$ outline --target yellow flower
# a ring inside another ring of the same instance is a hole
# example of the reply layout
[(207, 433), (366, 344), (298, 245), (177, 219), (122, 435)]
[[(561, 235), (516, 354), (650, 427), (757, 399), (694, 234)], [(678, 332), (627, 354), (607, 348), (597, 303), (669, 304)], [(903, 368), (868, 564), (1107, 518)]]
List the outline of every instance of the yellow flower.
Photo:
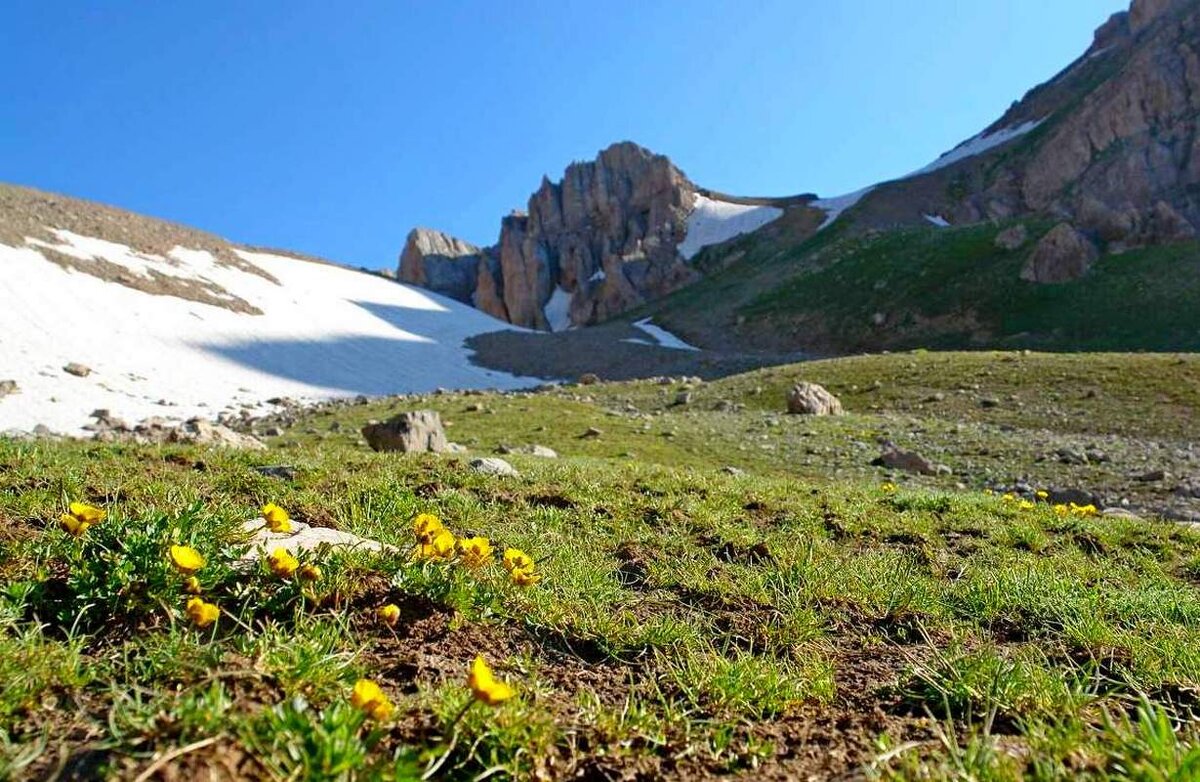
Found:
[(194, 574), (204, 567), (206, 559), (193, 548), (188, 546), (172, 545), (169, 550), (169, 558), (176, 569), (181, 573), (189, 576)]
[(295, 573), (299, 566), (299, 561), (293, 556), (283, 547), (276, 547), (267, 558), (267, 563), (272, 573), (281, 578), (286, 578), (290, 577)]
[(514, 568), (510, 573), (511, 580), (516, 586), (526, 587), (534, 585), (541, 580), (541, 576), (535, 573), (532, 566), (525, 568)]
[(87, 529), (103, 520), (107, 516), (105, 511), (83, 503), (73, 502), (69, 504), (69, 513), (60, 515), (60, 526), (71, 535), (78, 537), (85, 533)]
[(278, 533), (289, 533), (292, 529), (289, 515), (286, 510), (274, 503), (268, 503), (262, 507), (260, 512), (271, 532)]
[(390, 627), (395, 626), (399, 621), (401, 614), (400, 608), (394, 604), (388, 604), (381, 607), (377, 610), (377, 616), (379, 620)]
[(197, 577), (195, 576), (190, 576), (185, 580), (184, 589), (188, 594), (197, 595), (202, 594), (202, 587)]
[(453, 556), (456, 546), (455, 536), (448, 530), (441, 528), (434, 536), (431, 542), (418, 544), (418, 556), (422, 558), (435, 559), (448, 559)]
[(534, 564), (532, 558), (527, 554), (521, 550), (514, 548), (507, 548), (503, 555), (503, 566), (511, 572), (516, 569), (532, 569)]
[(298, 577), (303, 581), (310, 582), (314, 582), (320, 579), (322, 575), (322, 571), (318, 566), (310, 564), (305, 564), (299, 568)]
[(894, 483), (890, 482), (884, 482), (880, 487), (883, 492), (888, 493), (893, 493), (897, 491), (897, 487)]
[(423, 513), (416, 516), (413, 521), (413, 526), (414, 532), (418, 539), (423, 543), (432, 543), (437, 534), (444, 529), (442, 522), (438, 517), (432, 514)]
[(1008, 492), (1002, 496), (1002, 500), (1006, 502), (1010, 502), (1015, 501), (1016, 497), (1012, 492)]
[(995, 492), (992, 489), (988, 488), (984, 490), (984, 494), (990, 496), (994, 495)]
[(1064, 504), (1053, 504), (1053, 510), (1057, 516), (1066, 516), (1070, 513), (1068, 506)]
[(187, 601), (185, 612), (194, 625), (200, 628), (207, 627), (216, 621), (220, 614), (220, 609), (214, 604), (205, 602), (201, 597), (192, 597)]
[(1098, 515), (1098, 510), (1095, 505), (1090, 503), (1082, 506), (1072, 502), (1070, 505), (1070, 510), (1072, 514), (1082, 516), (1094, 516)]
[(1033, 509), (1036, 507), (1034, 502), (1028, 500), (1022, 499), (1018, 504), (1018, 508), (1022, 510), (1028, 510)]
[(458, 541), (458, 548), (462, 562), (467, 567), (473, 569), (481, 567), (491, 561), (492, 548), (487, 538), (477, 536), (470, 538), (465, 538)]
[(1048, 499), (1049, 495), (1048, 491), (1044, 490), (1039, 490), (1035, 492), (1036, 498), (1044, 500)]
[(475, 699), (493, 706), (511, 698), (516, 693), (510, 686), (495, 679), (493, 673), (483, 657), (479, 655), (474, 660), (471, 666), (468, 677), (468, 683)]
[(380, 721), (388, 719), (394, 711), (394, 706), (379, 686), (375, 682), (365, 679), (360, 679), (354, 685), (350, 699), (353, 706), (366, 712), (373, 718)]

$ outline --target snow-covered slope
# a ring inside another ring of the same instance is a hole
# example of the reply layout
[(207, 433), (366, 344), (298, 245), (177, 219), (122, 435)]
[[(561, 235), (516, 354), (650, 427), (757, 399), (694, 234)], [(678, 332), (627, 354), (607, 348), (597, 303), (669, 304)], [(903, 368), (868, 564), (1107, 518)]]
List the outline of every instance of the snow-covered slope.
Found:
[[(16, 380), (20, 391), (0, 398), (0, 429), (30, 429), (40, 423), (57, 432), (78, 433), (92, 411), (101, 407), (131, 422), (155, 415), (176, 418), (217, 415), (224, 407), (259, 403), (272, 397), (319, 398), (348, 395), (430, 391), (438, 387), (516, 387), (534, 382), (472, 365), (463, 340), (476, 334), (513, 328), (466, 305), (376, 276), (328, 264), (260, 252), (234, 251), (266, 275), (220, 263), (207, 251), (176, 247), (164, 256), (136, 251), (121, 244), (51, 229), (59, 244), (36, 240), (23, 246), (0, 245), (0, 380)], [(45, 246), (85, 264), (99, 258), (110, 277), (115, 266), (121, 274), (189, 280), (242, 299), (263, 314), (257, 315), (167, 295), (155, 295), (47, 260)], [(72, 361), (94, 370), (85, 378), (62, 371)]]
[(739, 204), (712, 199), (695, 193), (694, 207), (687, 217), (685, 238), (677, 247), (679, 254), (688, 261), (705, 246), (722, 243), (738, 235), (756, 230), (781, 216), (783, 211), (776, 207)]

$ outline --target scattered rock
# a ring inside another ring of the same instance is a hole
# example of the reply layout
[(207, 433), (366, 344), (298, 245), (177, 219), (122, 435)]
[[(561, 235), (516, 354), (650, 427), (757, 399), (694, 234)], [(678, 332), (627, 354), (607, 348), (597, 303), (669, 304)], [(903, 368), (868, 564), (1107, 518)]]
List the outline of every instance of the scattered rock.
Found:
[(447, 442), (445, 450), (446, 453), (466, 453), (469, 449), (464, 445), (454, 442)]
[(679, 392), (676, 396), (674, 402), (674, 406), (687, 406), (692, 400), (692, 392), (687, 390)]
[(502, 445), (497, 448), (497, 452), (503, 454), (520, 454), (544, 458), (558, 458), (558, 454), (554, 450), (542, 445), (534, 444), (529, 445), (515, 446)]
[(370, 423), (362, 428), (362, 435), (372, 449), (378, 451), (423, 452), (443, 452), (447, 450), (447, 440), (439, 413), (431, 410), (419, 410), (401, 413), (382, 423)]
[(1104, 504), (1101, 498), (1096, 494), (1080, 489), (1051, 487), (1047, 491), (1047, 501), (1053, 504), (1067, 504), (1074, 503), (1081, 506), (1092, 505), (1101, 508)]
[(251, 435), (238, 432), (224, 425), (198, 417), (182, 422), (156, 417), (150, 417), (132, 427), (106, 410), (97, 410), (93, 413), (96, 423), (83, 428), (94, 432), (93, 439), (103, 442), (130, 442), (142, 444), (185, 444), (258, 450), (266, 450), (266, 445)]
[(599, 376), (593, 373), (583, 373), (578, 379), (578, 383), (581, 385), (593, 385), (600, 382)]
[(289, 465), (269, 465), (265, 466), (256, 466), (252, 469), (265, 476), (277, 478), (282, 480), (293, 481), (296, 477), (296, 468)]
[(1084, 276), (1098, 257), (1098, 251), (1089, 239), (1068, 223), (1060, 223), (1038, 242), (1020, 274), (1022, 280), (1044, 284), (1062, 283), (1077, 280)]
[(925, 475), (933, 475), (937, 473), (937, 467), (928, 459), (916, 452), (903, 449), (890, 442), (884, 444), (883, 449), (879, 457), (872, 461), (872, 465), (885, 467)]
[(1134, 476), (1133, 480), (1140, 482), (1159, 482), (1167, 479), (1168, 475), (1163, 469), (1159, 468), (1150, 470)]
[(580, 435), (580, 439), (593, 439), (602, 436), (603, 432), (602, 430), (596, 427), (589, 427), (584, 433)]
[(736, 477), (745, 476), (746, 472), (739, 468), (732, 466), (726, 466), (722, 468), (722, 472)]
[(19, 389), (17, 382), (14, 380), (0, 380), (0, 398), (17, 393)]
[(62, 367), (63, 371), (71, 375), (79, 377), (88, 377), (93, 371), (91, 368), (79, 363), (72, 362)]
[(1026, 243), (1028, 236), (1028, 232), (1026, 228), (1023, 224), (1018, 224), (1005, 229), (999, 232), (994, 241), (995, 245), (999, 248), (1011, 251), (1017, 249)]
[(1089, 463), (1088, 457), (1084, 452), (1069, 448), (1061, 448), (1056, 451), (1055, 455), (1060, 463), (1070, 465), (1085, 465)]
[(840, 415), (844, 413), (840, 400), (819, 384), (804, 382), (796, 384), (787, 394), (787, 412), (791, 414), (818, 415)]
[(980, 407), (987, 409), (999, 407), (1001, 403), (999, 399), (994, 397), (984, 397), (979, 400)]
[(510, 464), (506, 461), (502, 459), (494, 457), (482, 457), (471, 460), (469, 464), (472, 470), (478, 473), (489, 475), (507, 477), (519, 477), (519, 472)]
[(257, 563), (265, 552), (280, 547), (292, 554), (316, 550), (322, 547), (329, 547), (370, 551), (395, 551), (394, 547), (347, 532), (326, 527), (314, 527), (295, 520), (291, 521), (292, 530), (288, 533), (273, 533), (261, 517), (243, 523), (243, 528), (249, 535), (250, 548), (240, 557), (244, 567)]

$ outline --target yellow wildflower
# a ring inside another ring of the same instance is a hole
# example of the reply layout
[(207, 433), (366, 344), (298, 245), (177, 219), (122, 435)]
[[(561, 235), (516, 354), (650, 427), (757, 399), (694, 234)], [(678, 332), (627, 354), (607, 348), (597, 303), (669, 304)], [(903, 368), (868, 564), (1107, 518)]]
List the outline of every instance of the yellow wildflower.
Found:
[(359, 679), (354, 685), (350, 699), (353, 706), (366, 712), (373, 718), (380, 721), (388, 719), (394, 711), (394, 706), (376, 682), (365, 679)]
[(261, 508), (261, 516), (266, 522), (271, 532), (278, 533), (287, 533), (291, 532), (292, 528), (290, 521), (290, 517), (286, 510), (274, 503), (268, 503)]
[(893, 493), (897, 491), (897, 487), (894, 483), (890, 482), (884, 482), (880, 487), (881, 490), (886, 493)]
[(413, 526), (414, 532), (418, 539), (423, 543), (432, 543), (437, 534), (445, 528), (440, 520), (436, 515), (424, 513), (416, 516), (413, 521)]
[(1036, 507), (1034, 502), (1025, 499), (1021, 499), (1018, 504), (1018, 508), (1021, 510), (1028, 510), (1033, 509)]
[(1016, 495), (1011, 492), (1008, 492), (1002, 495), (1002, 500), (1006, 502), (1010, 502), (1015, 501)]
[(322, 571), (318, 566), (311, 564), (305, 564), (299, 568), (298, 573), (300, 580), (308, 582), (314, 582), (320, 579), (322, 575)]
[(270, 570), (277, 576), (281, 578), (286, 578), (290, 577), (295, 573), (299, 566), (299, 561), (283, 547), (276, 547), (267, 558), (267, 563)]
[(1053, 504), (1053, 510), (1057, 516), (1067, 516), (1070, 511), (1067, 505), (1063, 504)]
[(465, 566), (472, 569), (479, 568), (491, 561), (492, 549), (488, 538), (477, 536), (476, 537), (459, 539), (457, 546), (462, 561)]
[(189, 576), (193, 575), (205, 566), (205, 558), (191, 546), (171, 545), (169, 551), (169, 557), (174, 567), (181, 573)]
[(220, 615), (220, 609), (214, 604), (206, 602), (201, 598), (197, 596), (189, 599), (186, 604), (185, 612), (194, 625), (200, 628), (206, 627), (214, 623)]
[(381, 607), (377, 611), (377, 616), (379, 620), (390, 627), (395, 626), (399, 621), (401, 614), (400, 608), (394, 604), (388, 604)]
[(1098, 515), (1098, 509), (1094, 504), (1078, 505), (1072, 502), (1070, 505), (1070, 510), (1072, 514), (1082, 516), (1094, 516)]
[(527, 568), (515, 568), (510, 571), (510, 577), (513, 583), (518, 586), (525, 587), (534, 585), (541, 580), (541, 576), (535, 573), (532, 565)]
[(202, 594), (202, 587), (197, 577), (193, 575), (187, 578), (184, 583), (184, 589), (188, 594), (197, 595)]
[(1036, 498), (1044, 500), (1048, 499), (1049, 495), (1048, 491), (1044, 490), (1038, 490), (1035, 492)]
[(531, 569), (534, 564), (532, 558), (527, 554), (521, 550), (514, 548), (507, 548), (503, 555), (503, 566), (511, 572), (516, 569)]
[(468, 683), (475, 699), (493, 706), (511, 698), (516, 693), (510, 686), (503, 682), (496, 680), (491, 669), (481, 655), (478, 655), (472, 663), (468, 677)]
[(456, 541), (455, 536), (448, 530), (441, 528), (434, 536), (430, 543), (419, 543), (417, 552), (419, 557), (430, 559), (449, 559), (455, 553)]
[(87, 529), (103, 520), (107, 516), (105, 511), (84, 503), (72, 502), (69, 506), (69, 513), (60, 515), (60, 526), (71, 535), (78, 537), (85, 533)]

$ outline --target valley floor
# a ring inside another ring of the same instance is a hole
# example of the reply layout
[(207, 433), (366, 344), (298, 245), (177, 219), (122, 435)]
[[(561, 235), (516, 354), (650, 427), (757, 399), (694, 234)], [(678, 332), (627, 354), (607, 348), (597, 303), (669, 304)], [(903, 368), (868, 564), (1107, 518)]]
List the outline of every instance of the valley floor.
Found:
[[(1200, 510), (1200, 357), (1193, 355), (946, 353), (914, 352), (771, 367), (710, 382), (617, 382), (501, 394), (441, 394), (322, 405), (293, 419), (265, 452), (76, 442), (0, 442), (0, 778), (215, 778), (688, 779), (735, 776), (747, 779), (1192, 779), (1200, 768), (1200, 534), (1184, 521)], [(247, 545), (243, 523), (271, 501), (289, 510), (293, 521), (354, 533), (393, 546), (381, 552), (323, 552), (237, 564)], [(365, 422), (420, 407), (438, 410), (467, 455), (378, 454), (356, 434)], [(786, 389), (803, 378), (839, 394), (849, 415), (822, 419), (782, 414)], [(420, 556), (413, 520), (434, 513), (473, 553)], [(884, 439), (918, 451), (945, 469), (919, 477), (871, 465)], [(534, 443), (556, 449), (557, 459), (505, 453), (520, 475), (498, 477), (471, 468), (470, 459)], [(102, 508), (108, 515), (75, 537), (58, 522), (73, 500)], [(205, 561), (193, 585), (171, 560), (171, 545), (191, 546)], [(535, 564), (519, 578), (500, 559), (509, 547), (526, 551)], [(513, 694), (467, 674), (481, 655)], [(186, 608), (191, 590), (220, 611), (213, 624)], [(356, 681), (376, 682), (382, 692), (365, 699)]]

